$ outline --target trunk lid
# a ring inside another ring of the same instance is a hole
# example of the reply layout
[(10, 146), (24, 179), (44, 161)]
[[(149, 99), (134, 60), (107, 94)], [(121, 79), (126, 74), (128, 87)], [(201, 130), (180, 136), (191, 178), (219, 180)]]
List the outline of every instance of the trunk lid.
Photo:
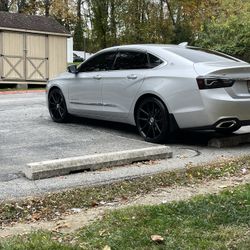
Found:
[(211, 76), (226, 77), (230, 78), (235, 79), (235, 82), (233, 86), (225, 89), (230, 96), (235, 99), (237, 99), (250, 98), (250, 64), (243, 62), (207, 62), (205, 63), (196, 63), (194, 64), (194, 68), (198, 75), (203, 76)]
[(219, 75), (223, 75), (230, 74), (242, 76), (243, 73), (243, 77), (246, 76), (250, 77), (250, 64), (243, 62), (235, 62), (231, 61), (233, 62), (211, 62), (195, 63), (194, 66), (195, 71), (200, 75), (212, 75), (210, 74)]

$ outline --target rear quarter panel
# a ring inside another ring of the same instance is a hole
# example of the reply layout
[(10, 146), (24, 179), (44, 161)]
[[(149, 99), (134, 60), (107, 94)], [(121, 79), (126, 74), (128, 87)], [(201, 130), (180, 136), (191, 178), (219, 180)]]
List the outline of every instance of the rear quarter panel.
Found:
[(195, 110), (203, 110), (203, 104), (197, 84), (196, 80), (197, 74), (194, 70), (192, 65), (182, 65), (178, 66), (173, 64), (174, 65), (167, 65), (160, 69), (156, 69), (150, 70), (145, 73), (145, 78), (143, 83), (135, 99), (131, 108), (130, 115), (130, 123), (135, 124), (134, 115), (134, 110), (138, 99), (142, 96), (147, 94), (151, 94), (156, 96), (160, 98), (164, 103), (168, 110), (168, 112), (174, 114), (174, 115), (179, 126), (182, 127), (183, 120), (181, 113), (188, 113), (189, 115)]

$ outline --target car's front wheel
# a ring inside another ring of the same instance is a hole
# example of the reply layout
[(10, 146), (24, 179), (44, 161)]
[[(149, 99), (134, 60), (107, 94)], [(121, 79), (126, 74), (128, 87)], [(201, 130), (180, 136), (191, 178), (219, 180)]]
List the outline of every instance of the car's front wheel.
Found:
[(154, 143), (161, 143), (165, 141), (169, 132), (169, 115), (167, 110), (162, 102), (157, 98), (153, 97), (149, 97), (144, 99), (139, 103), (139, 104), (136, 110), (135, 118), (137, 127), (140, 134), (146, 141)]
[(66, 122), (68, 120), (69, 116), (66, 104), (65, 99), (61, 90), (57, 88), (53, 88), (49, 93), (48, 98), (48, 106), (51, 118), (53, 119), (53, 121), (60, 123)]

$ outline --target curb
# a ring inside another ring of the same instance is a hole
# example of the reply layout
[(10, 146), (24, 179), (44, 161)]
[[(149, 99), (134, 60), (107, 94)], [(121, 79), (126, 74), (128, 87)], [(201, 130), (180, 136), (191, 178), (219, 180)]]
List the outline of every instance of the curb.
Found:
[(141, 161), (150, 160), (163, 159), (168, 158), (172, 158), (172, 152), (169, 147), (165, 146), (157, 146), (153, 147), (138, 149), (107, 153), (90, 155), (82, 156), (78, 157), (68, 158), (46, 161), (39, 162), (27, 164), (23, 172), (26, 177), (31, 180), (35, 180), (49, 178), (58, 176), (67, 175), (75, 172), (79, 172), (88, 170), (92, 171), (103, 168), (123, 165)]
[(230, 147), (237, 146), (241, 144), (248, 143), (250, 142), (250, 133), (247, 133), (243, 134), (233, 135), (229, 137), (216, 138), (212, 139), (208, 142), (208, 146), (211, 147), (219, 148)]
[(4, 95), (17, 94), (32, 93), (42, 93), (44, 92), (45, 94), (45, 90), (16, 90), (12, 91), (0, 91), (0, 95)]

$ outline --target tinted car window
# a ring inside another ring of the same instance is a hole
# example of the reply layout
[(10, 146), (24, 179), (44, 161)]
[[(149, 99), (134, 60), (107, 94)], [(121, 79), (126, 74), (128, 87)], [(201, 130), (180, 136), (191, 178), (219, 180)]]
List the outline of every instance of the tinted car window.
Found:
[(167, 50), (172, 52), (185, 58), (195, 63), (201, 62), (224, 61), (238, 61), (233, 59), (228, 56), (218, 53), (208, 50), (201, 49), (197, 48), (167, 48)]
[(149, 58), (150, 66), (150, 68), (154, 68), (158, 66), (163, 63), (163, 61), (155, 56), (151, 54), (148, 54)]
[(117, 53), (115, 52), (107, 52), (96, 56), (88, 60), (80, 66), (79, 71), (82, 72), (100, 71), (104, 71), (111, 70)]
[(120, 51), (116, 60), (114, 67), (115, 70), (119, 70), (136, 69), (145, 69), (149, 68), (148, 58), (146, 53), (141, 52), (129, 51)]

